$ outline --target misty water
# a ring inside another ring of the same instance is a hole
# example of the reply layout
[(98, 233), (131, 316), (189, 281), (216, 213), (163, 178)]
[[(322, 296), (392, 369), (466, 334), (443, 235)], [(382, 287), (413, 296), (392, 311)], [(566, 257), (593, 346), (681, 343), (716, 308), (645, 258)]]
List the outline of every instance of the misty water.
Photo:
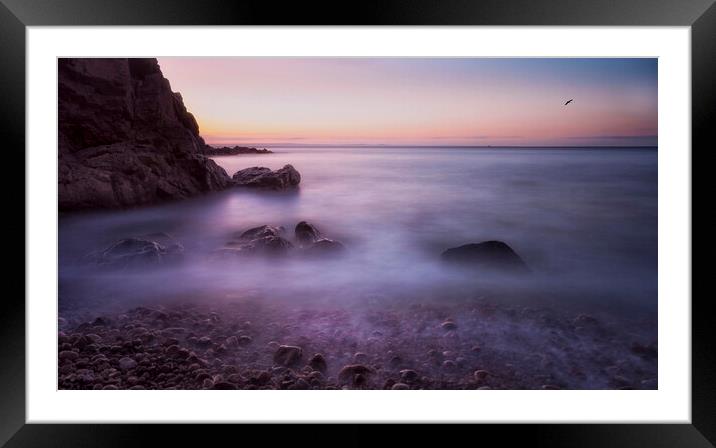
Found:
[[(219, 291), (257, 291), (278, 297), (287, 296), (295, 300), (360, 300), (370, 295), (409, 297), (470, 291), (480, 287), (503, 291), (514, 300), (553, 301), (579, 308), (614, 306), (656, 312), (657, 284), (657, 150), (650, 149), (365, 148), (273, 148), (275, 154), (214, 157), (229, 174), (252, 165), (277, 169), (290, 162), (302, 175), (301, 187), (292, 193), (236, 189), (171, 204), (127, 210), (74, 215), (60, 218), (59, 239), (60, 293), (70, 300), (82, 300), (82, 294), (72, 292), (73, 283), (103, 278), (91, 288), (94, 300), (105, 294), (113, 300), (148, 298)], [(297, 223), (304, 220), (316, 225), (325, 237), (341, 241), (350, 251), (342, 260), (241, 260), (239, 264), (211, 262), (210, 253), (229, 240), (231, 234), (260, 225), (284, 226), (290, 238)], [(165, 231), (185, 246), (185, 262), (176, 268), (153, 271), (97, 273), (87, 269), (83, 256), (123, 238)], [(456, 269), (440, 262), (440, 253), (451, 246), (497, 239), (509, 244), (534, 271), (529, 278), (502, 278), (498, 273)]]
[[(409, 384), (411, 388), (656, 388), (657, 238), (657, 149), (461, 148), (309, 148), (271, 148), (275, 154), (214, 157), (229, 174), (254, 165), (278, 169), (290, 162), (301, 174), (300, 188), (286, 193), (236, 188), (187, 200), (133, 209), (73, 214), (59, 217), (59, 310), (66, 323), (60, 329), (78, 328), (100, 315), (110, 316), (111, 328), (86, 327), (104, 338), (123, 340), (146, 327), (158, 336), (182, 327), (189, 330), (180, 341), (222, 372), (228, 362), (248, 378), (260, 369), (271, 372), (276, 343), (301, 345), (306, 355), (322, 353), (328, 361), (327, 380), (305, 377), (318, 389), (335, 383), (341, 367), (356, 362), (353, 356), (364, 356), (373, 373), (362, 387), (381, 388), (400, 379), (404, 368), (416, 369), (424, 379)], [(298, 221), (312, 222), (325, 237), (343, 242), (348, 252), (341, 258), (306, 258), (297, 250), (285, 257), (216, 258), (216, 252), (237, 233), (261, 225), (283, 226), (290, 241)], [(184, 246), (183, 259), (173, 264), (147, 265), (137, 269), (98, 269), (86, 256), (122, 239), (158, 233), (167, 233)], [(489, 240), (505, 241), (524, 259), (532, 273), (520, 276), (445, 264), (439, 256), (446, 248)], [(215, 358), (231, 335), (251, 336), (250, 347)], [(188, 376), (170, 382), (171, 387), (210, 388)], [(173, 313), (170, 321), (156, 320), (141, 306)], [(200, 335), (210, 335), (213, 349), (195, 345)], [(479, 368), (491, 371), (489, 378), (477, 377)], [(241, 389), (260, 383), (239, 381)], [(277, 378), (268, 388), (283, 388)]]

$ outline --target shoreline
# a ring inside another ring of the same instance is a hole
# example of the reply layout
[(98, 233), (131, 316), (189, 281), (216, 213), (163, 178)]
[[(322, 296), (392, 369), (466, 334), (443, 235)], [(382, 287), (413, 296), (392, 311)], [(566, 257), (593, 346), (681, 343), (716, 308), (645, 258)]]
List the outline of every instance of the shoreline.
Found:
[(60, 312), (60, 331), (58, 337), (60, 389), (521, 389), (656, 389), (657, 343), (635, 335), (639, 322), (630, 322), (630, 330), (624, 331), (624, 321), (609, 321), (609, 316), (563, 313), (553, 309), (503, 305), (481, 298), (443, 304), (423, 302), (387, 305), (367, 300), (364, 307), (289, 305), (246, 296), (225, 301), (184, 302), (171, 305), (140, 306), (125, 311), (100, 314)]

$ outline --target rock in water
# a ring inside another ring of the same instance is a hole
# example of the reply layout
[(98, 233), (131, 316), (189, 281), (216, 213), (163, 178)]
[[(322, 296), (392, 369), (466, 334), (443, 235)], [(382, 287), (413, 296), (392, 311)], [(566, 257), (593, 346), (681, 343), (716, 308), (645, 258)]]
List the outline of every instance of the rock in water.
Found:
[(280, 236), (285, 230), (281, 227), (277, 227), (266, 225), (250, 229), (240, 234), (237, 239), (229, 242), (222, 248), (216, 251), (217, 255), (226, 256), (262, 255), (271, 256), (285, 255), (293, 247), (292, 243)]
[(301, 221), (296, 225), (295, 230), (295, 237), (297, 242), (302, 245), (308, 245), (313, 243), (321, 239), (321, 235), (317, 228), (313, 225), (305, 221)]
[(284, 228), (266, 225), (256, 227), (245, 231), (239, 235), (238, 240), (249, 241), (256, 239), (268, 237), (281, 237), (284, 232)]
[(125, 268), (126, 267), (159, 264), (171, 261), (175, 261), (181, 257), (184, 248), (179, 243), (175, 243), (170, 246), (166, 247), (158, 242), (139, 238), (126, 238), (111, 245), (102, 251), (91, 254), (86, 258), (100, 266)]
[(345, 246), (340, 242), (324, 238), (322, 238), (304, 249), (304, 253), (309, 256), (328, 257), (338, 256), (344, 254), (346, 250)]
[(196, 120), (185, 108), (181, 95), (172, 91), (168, 80), (164, 78), (156, 59), (131, 58), (60, 58), (58, 62), (58, 181), (59, 210), (63, 211), (96, 208), (117, 208), (188, 197), (205, 192), (226, 188), (230, 183), (230, 179), (224, 170), (203, 154), (204, 142), (200, 136)]
[(281, 169), (274, 171), (264, 167), (253, 167), (238, 171), (232, 177), (234, 184), (238, 186), (282, 190), (295, 187), (300, 183), (301, 177), (299, 172), (291, 165), (287, 164)]
[(441, 256), (443, 260), (449, 262), (515, 272), (527, 272), (530, 270), (520, 256), (516, 254), (512, 248), (505, 243), (500, 241), (487, 241), (485, 242), (468, 244), (454, 248), (450, 248), (443, 252)]

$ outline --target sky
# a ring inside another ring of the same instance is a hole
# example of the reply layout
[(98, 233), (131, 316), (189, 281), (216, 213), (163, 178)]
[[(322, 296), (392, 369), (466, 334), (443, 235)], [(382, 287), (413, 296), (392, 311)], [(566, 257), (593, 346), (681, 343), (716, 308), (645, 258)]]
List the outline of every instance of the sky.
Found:
[(657, 59), (474, 58), (198, 58), (173, 57), (157, 59), (173, 90), (181, 93), (187, 108), (197, 118), (201, 134), (207, 143), (217, 145), (319, 145), (528, 146), (657, 146)]

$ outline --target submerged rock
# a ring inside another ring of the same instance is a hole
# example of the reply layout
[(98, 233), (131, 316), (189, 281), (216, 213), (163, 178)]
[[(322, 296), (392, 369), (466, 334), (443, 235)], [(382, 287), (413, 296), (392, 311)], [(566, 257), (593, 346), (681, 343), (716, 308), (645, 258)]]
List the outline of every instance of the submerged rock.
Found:
[(505, 243), (500, 241), (488, 241), (480, 243), (474, 243), (448, 249), (442, 253), (441, 257), (446, 262), (483, 267), (488, 268), (516, 272), (528, 272), (529, 269), (526, 264), (516, 252), (509, 246)]
[(299, 173), (292, 165), (288, 164), (279, 170), (273, 171), (265, 167), (253, 167), (238, 171), (232, 177), (233, 181), (236, 186), (281, 190), (296, 187), (300, 183), (301, 177)]
[(304, 248), (304, 253), (309, 256), (326, 257), (330, 257), (343, 255), (346, 251), (345, 246), (340, 242), (324, 238)]
[(95, 263), (100, 266), (111, 267), (119, 267), (119, 268), (148, 265), (154, 265), (178, 260), (182, 256), (184, 249), (182, 245), (175, 242), (169, 246), (165, 246), (156, 241), (139, 238), (127, 238), (114, 243), (102, 251), (96, 252), (88, 255), (87, 259)]
[(284, 230), (282, 227), (277, 227), (265, 225), (245, 231), (238, 236), (237, 239), (229, 242), (222, 248), (217, 250), (215, 254), (226, 256), (240, 256), (253, 255), (276, 256), (286, 255), (293, 247), (293, 244), (281, 236)]

